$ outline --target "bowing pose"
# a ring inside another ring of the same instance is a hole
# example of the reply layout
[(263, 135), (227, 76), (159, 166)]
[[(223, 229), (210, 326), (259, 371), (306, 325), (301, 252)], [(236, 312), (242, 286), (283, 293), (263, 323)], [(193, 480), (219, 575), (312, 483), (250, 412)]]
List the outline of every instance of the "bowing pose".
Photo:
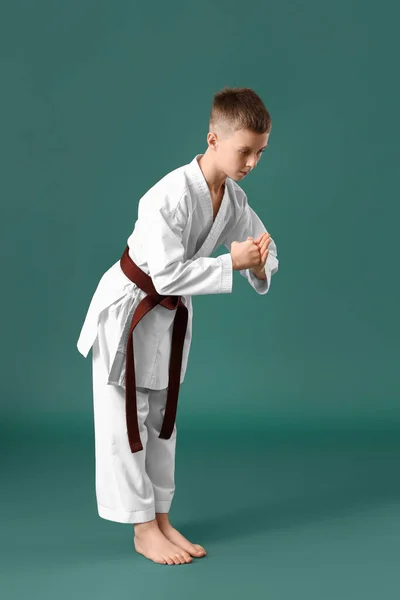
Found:
[[(160, 564), (181, 564), (206, 554), (203, 547), (188, 540), (169, 522), (168, 516), (175, 489), (176, 416), (179, 388), (185, 377), (192, 335), (192, 295), (232, 293), (233, 287), (233, 271), (238, 271), (259, 295), (266, 295), (270, 288), (272, 275), (278, 271), (277, 246), (260, 218), (250, 206), (246, 194), (237, 182), (243, 180), (257, 165), (267, 145), (271, 130), (271, 118), (259, 96), (250, 88), (225, 88), (214, 96), (210, 117), (206, 152), (195, 156), (190, 162), (167, 173), (140, 198), (136, 223), (121, 256), (102, 276), (91, 300), (76, 346), (84, 357), (92, 347), (93, 392), (95, 437), (96, 497), (99, 516), (113, 521), (134, 524), (134, 543), (136, 551)], [(228, 251), (214, 259), (209, 255), (222, 244)]]

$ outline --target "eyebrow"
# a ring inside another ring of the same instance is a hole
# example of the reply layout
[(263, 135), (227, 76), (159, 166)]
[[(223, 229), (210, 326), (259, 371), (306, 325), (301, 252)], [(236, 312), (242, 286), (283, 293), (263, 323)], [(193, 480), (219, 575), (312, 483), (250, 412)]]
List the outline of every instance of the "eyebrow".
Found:
[[(242, 149), (252, 149), (248, 146), (241, 146)], [(266, 144), (265, 146), (260, 149), (264, 149), (268, 146)]]

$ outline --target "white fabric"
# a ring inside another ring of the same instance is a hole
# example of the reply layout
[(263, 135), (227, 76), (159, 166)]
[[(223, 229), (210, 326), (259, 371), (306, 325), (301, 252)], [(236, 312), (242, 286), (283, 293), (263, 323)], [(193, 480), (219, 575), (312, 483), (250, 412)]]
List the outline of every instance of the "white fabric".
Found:
[[(267, 229), (248, 203), (246, 194), (235, 181), (227, 177), (224, 196), (214, 222), (211, 194), (197, 160), (203, 155), (198, 153), (191, 162), (172, 171), (159, 180), (139, 201), (138, 216), (134, 229), (127, 241), (130, 256), (142, 270), (151, 276), (156, 289), (160, 294), (181, 296), (188, 309), (188, 322), (183, 351), (180, 382), (184, 381), (192, 336), (192, 295), (232, 293), (233, 275), (230, 247), (232, 241), (245, 241), (249, 235), (256, 238)], [(108, 383), (125, 387), (125, 362), (127, 339), (133, 311), (146, 294), (129, 280), (120, 269), (119, 258), (103, 275), (92, 298), (77, 344), (78, 350), (86, 357), (97, 336), (100, 317), (105, 310), (114, 313), (114, 329), (108, 340)], [(168, 385), (168, 372), (173, 322), (176, 313), (158, 305), (140, 321), (133, 333), (136, 386), (154, 389), (165, 389)], [(278, 269), (277, 249), (272, 237), (266, 267), (267, 280), (259, 280), (248, 268), (240, 272), (258, 294), (266, 294), (270, 290), (271, 277)], [(219, 245), (224, 245), (229, 252), (214, 258), (208, 257)]]
[(154, 520), (156, 512), (169, 513), (175, 489), (174, 477), (176, 436), (176, 424), (169, 440), (158, 438), (164, 416), (167, 394), (167, 390), (153, 390), (136, 387), (139, 431), (143, 450), (132, 454), (129, 445), (126, 423), (125, 404), (125, 394), (122, 387), (107, 384), (109, 366), (108, 361), (109, 337), (113, 335), (114, 321), (110, 312), (106, 309), (100, 317), (98, 333), (93, 346), (92, 357), (95, 436), (96, 497), (99, 517), (122, 523), (140, 523)]

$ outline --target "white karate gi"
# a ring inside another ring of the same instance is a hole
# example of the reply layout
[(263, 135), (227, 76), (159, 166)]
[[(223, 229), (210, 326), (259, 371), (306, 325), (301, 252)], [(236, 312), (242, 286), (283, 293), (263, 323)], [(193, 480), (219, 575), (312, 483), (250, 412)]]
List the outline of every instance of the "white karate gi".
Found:
[[(119, 259), (104, 273), (92, 298), (77, 344), (78, 349), (85, 358), (93, 345), (93, 383), (96, 449), (96, 489), (99, 515), (114, 521), (135, 523), (153, 519), (156, 512), (169, 512), (174, 490), (174, 467), (176, 428), (169, 440), (159, 439), (155, 432), (160, 431), (165, 405), (173, 322), (176, 312), (157, 305), (139, 322), (133, 333), (134, 354), (139, 426), (143, 451), (131, 453), (127, 436), (125, 417), (125, 361), (127, 338), (134, 310), (146, 294), (125, 276), (120, 267)], [(245, 241), (249, 235), (256, 238), (267, 229), (247, 201), (246, 194), (235, 181), (227, 176), (223, 198), (214, 222), (212, 202), (208, 186), (197, 160), (203, 155), (197, 154), (191, 162), (172, 171), (163, 177), (140, 199), (135, 227), (127, 242), (131, 259), (151, 277), (157, 292), (163, 295), (179, 295), (188, 309), (188, 322), (183, 351), (180, 382), (184, 382), (192, 334), (192, 295), (226, 293), (232, 293), (233, 275), (230, 246), (233, 241)], [(239, 272), (259, 294), (267, 294), (272, 276), (278, 269), (277, 246), (271, 237), (265, 269), (267, 280), (259, 280), (248, 268)], [(223, 243), (229, 252), (214, 258), (208, 256)]]

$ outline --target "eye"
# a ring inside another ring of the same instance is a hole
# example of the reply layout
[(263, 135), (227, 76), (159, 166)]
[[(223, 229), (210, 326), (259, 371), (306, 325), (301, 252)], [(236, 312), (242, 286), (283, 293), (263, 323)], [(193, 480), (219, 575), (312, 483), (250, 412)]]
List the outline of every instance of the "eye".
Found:
[[(246, 150), (240, 150), (241, 153), (246, 154), (249, 152)], [(264, 149), (262, 150), (261, 151), (260, 149), (259, 154), (261, 154), (266, 150)]]

